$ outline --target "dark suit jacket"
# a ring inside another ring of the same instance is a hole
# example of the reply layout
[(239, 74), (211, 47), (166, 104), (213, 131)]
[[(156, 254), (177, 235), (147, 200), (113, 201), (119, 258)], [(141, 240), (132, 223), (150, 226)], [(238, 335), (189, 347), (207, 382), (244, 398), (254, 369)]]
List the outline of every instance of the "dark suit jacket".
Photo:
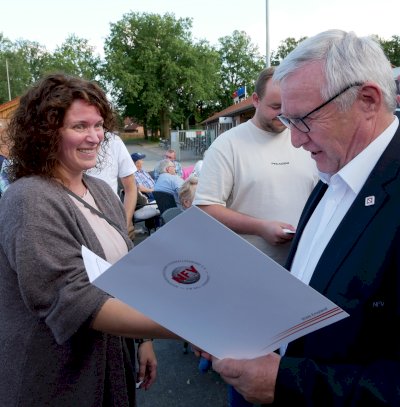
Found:
[[(329, 242), (316, 267), (310, 285), (349, 313), (350, 317), (297, 340), (291, 343), (282, 359), (278, 375), (275, 397), (275, 405), (290, 406), (376, 406), (381, 405), (400, 406), (400, 210), (400, 127), (372, 171), (365, 184)], [(327, 188), (320, 181), (307, 202), (300, 220), (287, 265), (289, 270), (304, 227)], [(365, 205), (367, 197), (374, 197), (375, 203), (369, 206)]]

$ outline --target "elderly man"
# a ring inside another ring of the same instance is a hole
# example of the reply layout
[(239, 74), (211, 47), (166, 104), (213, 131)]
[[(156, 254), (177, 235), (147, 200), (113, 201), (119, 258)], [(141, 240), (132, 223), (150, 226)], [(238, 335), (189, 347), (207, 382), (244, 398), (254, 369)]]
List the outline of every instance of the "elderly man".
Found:
[[(175, 166), (175, 170), (177, 175), (181, 177), (183, 177), (183, 170), (181, 165), (179, 161), (176, 160), (176, 151), (172, 149), (168, 149), (170, 150), (167, 150), (163, 157), (163, 160), (167, 159), (168, 160), (172, 161)], [(161, 161), (156, 164), (156, 165), (154, 169), (154, 179), (156, 182), (160, 174), (159, 170)]]
[(155, 181), (154, 191), (161, 191), (169, 193), (173, 195), (176, 203), (178, 207), (181, 207), (179, 196), (179, 191), (184, 181), (180, 176), (176, 174), (176, 170), (174, 162), (167, 159), (165, 159), (160, 161), (158, 168), (160, 174), (156, 182)]
[(287, 349), (279, 355), (274, 353), (252, 360), (214, 360), (214, 369), (249, 400), (260, 403), (273, 403), (277, 406), (400, 406), (400, 335), (395, 327), (400, 323), (400, 139), (399, 120), (393, 114), (396, 105), (395, 86), (390, 65), (378, 43), (372, 38), (359, 38), (354, 33), (337, 30), (330, 30), (303, 41), (278, 67), (273, 78), (281, 84), (282, 100), (282, 122), (291, 129), (292, 144), (307, 151), (317, 163), (321, 178), (305, 206), (287, 265), (295, 276), (327, 297), (350, 314), (348, 318), (289, 343)]

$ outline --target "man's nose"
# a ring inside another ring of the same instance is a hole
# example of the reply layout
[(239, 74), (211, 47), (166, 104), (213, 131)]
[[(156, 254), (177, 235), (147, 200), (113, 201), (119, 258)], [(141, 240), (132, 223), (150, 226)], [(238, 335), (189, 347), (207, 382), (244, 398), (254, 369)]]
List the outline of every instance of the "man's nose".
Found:
[(295, 127), (293, 125), (290, 131), (291, 131), (291, 140), (292, 144), (295, 148), (299, 148), (303, 146), (309, 139), (309, 137), (307, 133), (302, 132)]

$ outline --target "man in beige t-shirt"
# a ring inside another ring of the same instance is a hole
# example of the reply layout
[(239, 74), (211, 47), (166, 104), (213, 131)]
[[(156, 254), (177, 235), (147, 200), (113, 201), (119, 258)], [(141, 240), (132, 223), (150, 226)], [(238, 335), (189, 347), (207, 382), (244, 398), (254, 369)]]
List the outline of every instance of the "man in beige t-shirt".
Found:
[(205, 156), (195, 198), (193, 203), (237, 233), (282, 265), (285, 263), (293, 234), (287, 233), (285, 229), (294, 231), (305, 203), (318, 179), (316, 165), (307, 152), (302, 149), (295, 149), (291, 143), (290, 133), (276, 117), (280, 112), (281, 105), (280, 88), (270, 80), (275, 68), (267, 68), (261, 72), (257, 80), (255, 90), (252, 96), (256, 112), (252, 119), (233, 128), (219, 136), (208, 149)]

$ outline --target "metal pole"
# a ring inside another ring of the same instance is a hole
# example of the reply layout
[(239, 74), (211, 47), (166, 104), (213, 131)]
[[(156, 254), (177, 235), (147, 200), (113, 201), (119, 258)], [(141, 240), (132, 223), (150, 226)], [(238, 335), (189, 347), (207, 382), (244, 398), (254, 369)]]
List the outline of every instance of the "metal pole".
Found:
[(6, 67), (7, 79), (8, 87), (9, 101), (11, 101), (11, 94), (10, 85), (9, 74), (8, 65), (8, 61), (6, 58)]
[(270, 67), (270, 55), (269, 36), (269, 13), (268, 15), (269, 9), (268, 0), (265, 0), (266, 8), (266, 66), (267, 68)]

